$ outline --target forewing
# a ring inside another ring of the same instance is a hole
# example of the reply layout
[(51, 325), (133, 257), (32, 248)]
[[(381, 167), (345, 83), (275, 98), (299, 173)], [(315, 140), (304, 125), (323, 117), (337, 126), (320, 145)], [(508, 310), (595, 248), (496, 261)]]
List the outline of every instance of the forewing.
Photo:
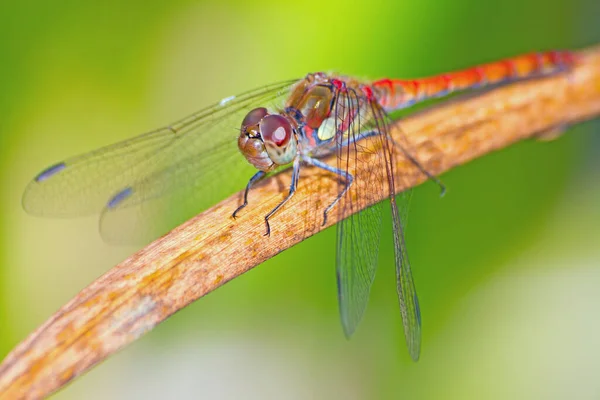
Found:
[(110, 198), (127, 187), (132, 186), (137, 182), (160, 171), (171, 167), (183, 158), (202, 157), (205, 153), (229, 143), (235, 144), (228, 152), (236, 153), (235, 141), (244, 113), (253, 107), (276, 99), (287, 92), (293, 81), (271, 85), (245, 93), (239, 96), (227, 98), (221, 101), (163, 128), (74, 157), (54, 165), (41, 172), (28, 185), (24, 193), (22, 201), (25, 210), (34, 215), (58, 217), (77, 216), (100, 212)]
[[(352, 120), (346, 135), (337, 135), (337, 169), (351, 175), (359, 164), (368, 172), (361, 175), (362, 179), (356, 179), (348, 191), (340, 200), (338, 211), (341, 215), (353, 214), (349, 217), (341, 220), (337, 225), (337, 253), (336, 266), (339, 306), (343, 328), (347, 337), (352, 335), (364, 314), (377, 267), (382, 217), (380, 203), (359, 211), (360, 205), (352, 199), (363, 199), (371, 204), (375, 202), (378, 194), (383, 190), (382, 169), (381, 160), (376, 157), (372, 147), (377, 140), (377, 136), (361, 137), (365, 133), (363, 121), (370, 119), (365, 115), (364, 100), (353, 90), (346, 93), (340, 93), (337, 100), (336, 115), (337, 126), (343, 131), (348, 121)], [(340, 179), (340, 194), (348, 180)], [(351, 118), (356, 111), (356, 118)]]
[(205, 208), (218, 199), (212, 195), (215, 191), (224, 196), (243, 186), (243, 181), (231, 178), (245, 172), (249, 177), (253, 170), (238, 152), (236, 142), (241, 122), (248, 111), (255, 107), (272, 105), (278, 107), (295, 81), (289, 81), (268, 86), (225, 99), (164, 128), (69, 159), (43, 171), (28, 186), (23, 197), (23, 206), (29, 213), (46, 216), (76, 216), (102, 212), (101, 231), (105, 241), (122, 243), (144, 243)]
[(399, 208), (395, 193), (395, 170), (394, 154), (395, 148), (392, 141), (387, 139), (389, 135), (388, 129), (389, 121), (383, 110), (375, 104), (372, 104), (373, 113), (376, 117), (374, 120), (385, 135), (381, 135), (383, 149), (382, 153), (385, 157), (385, 170), (388, 177), (388, 184), (392, 219), (395, 255), (395, 262), (399, 303), (406, 342), (411, 358), (415, 361), (419, 360), (421, 341), (421, 317), (418, 299), (407, 253), (404, 239), (402, 218), (406, 219), (406, 208), (402, 213)]

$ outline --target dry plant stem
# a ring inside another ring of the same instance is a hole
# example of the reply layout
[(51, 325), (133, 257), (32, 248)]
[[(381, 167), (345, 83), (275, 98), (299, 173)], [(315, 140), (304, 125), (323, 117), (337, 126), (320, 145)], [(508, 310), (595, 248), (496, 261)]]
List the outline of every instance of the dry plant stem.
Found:
[[(323, 173), (314, 168), (304, 168), (295, 198), (271, 220), (273, 228), (270, 237), (263, 237), (265, 229), (262, 217), (285, 196), (280, 187), (289, 183), (289, 172), (267, 181), (252, 192), (250, 197), (251, 207), (246, 208), (235, 221), (230, 216), (239, 204), (240, 194), (233, 196), (194, 218), (122, 262), (82, 291), (12, 351), (0, 366), (0, 399), (39, 398), (50, 394), (121, 348), (135, 340), (175, 312), (227, 282), (307, 237), (324, 229), (319, 218), (305, 218), (315, 209), (315, 215), (321, 215), (322, 208), (337, 192), (335, 179), (323, 179)], [(468, 99), (460, 99), (420, 113), (402, 121), (402, 130), (418, 160), (432, 173), (439, 174), (468, 161), (527, 138), (600, 115), (600, 47), (578, 53), (582, 60), (572, 72), (548, 78), (512, 84)], [(400, 191), (421, 183), (424, 178), (406, 159), (399, 158), (397, 163), (398, 179), (396, 188)], [(334, 212), (329, 214), (328, 226), (337, 222), (339, 216)], [(393, 136), (400, 141), (400, 129), (393, 129)], [(360, 170), (355, 173), (360, 182)]]

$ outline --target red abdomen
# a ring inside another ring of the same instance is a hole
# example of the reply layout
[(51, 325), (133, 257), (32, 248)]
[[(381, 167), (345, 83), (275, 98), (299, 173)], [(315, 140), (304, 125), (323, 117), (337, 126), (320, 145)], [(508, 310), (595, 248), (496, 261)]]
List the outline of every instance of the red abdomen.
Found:
[(406, 108), (420, 101), (442, 96), (455, 91), (488, 86), (514, 80), (545, 76), (570, 69), (576, 60), (574, 54), (566, 51), (552, 51), (548, 52), (526, 54), (503, 60), (436, 76), (412, 80), (384, 79), (373, 82), (372, 87), (378, 93), (379, 103), (388, 111)]

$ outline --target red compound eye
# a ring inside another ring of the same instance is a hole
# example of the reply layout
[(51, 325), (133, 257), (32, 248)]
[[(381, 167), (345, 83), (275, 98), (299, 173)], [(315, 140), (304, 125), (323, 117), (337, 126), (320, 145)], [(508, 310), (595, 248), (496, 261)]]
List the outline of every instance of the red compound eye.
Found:
[(262, 119), (267, 115), (267, 109), (265, 108), (257, 108), (252, 110), (247, 114), (242, 123), (242, 129), (246, 127), (255, 125), (259, 124)]
[(264, 142), (268, 141), (279, 147), (285, 146), (290, 140), (292, 136), (292, 127), (287, 119), (280, 115), (268, 115), (261, 120), (260, 125), (260, 132)]

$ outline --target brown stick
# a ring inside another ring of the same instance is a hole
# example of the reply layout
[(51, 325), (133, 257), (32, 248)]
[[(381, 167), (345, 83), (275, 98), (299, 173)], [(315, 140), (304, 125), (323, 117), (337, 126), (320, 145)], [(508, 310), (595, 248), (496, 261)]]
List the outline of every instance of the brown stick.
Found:
[[(289, 172), (268, 180), (252, 192), (253, 206), (247, 208), (235, 222), (230, 216), (239, 203), (239, 194), (229, 198), (184, 224), (116, 266), (82, 291), (12, 351), (0, 366), (0, 399), (39, 398), (50, 394), (151, 329), (178, 310), (271, 257), (325, 228), (320, 225), (321, 209), (337, 191), (337, 183), (332, 179), (323, 179), (322, 172), (314, 168), (304, 168), (296, 196), (273, 220), (273, 229), (270, 237), (264, 237), (263, 217), (283, 196), (281, 186), (289, 183)], [(403, 120), (402, 129), (408, 137), (416, 157), (432, 173), (439, 174), (453, 167), (524, 139), (600, 115), (600, 46), (579, 53), (581, 59), (574, 71), (548, 78), (516, 83), (466, 99), (451, 102)], [(423, 182), (423, 175), (406, 159), (398, 159), (397, 171), (402, 171), (396, 187), (398, 192)], [(339, 216), (334, 212), (329, 215), (328, 226), (337, 222)], [(401, 134), (399, 129), (393, 129), (393, 136), (399, 140)], [(356, 173), (358, 183), (361, 173), (359, 169)]]

